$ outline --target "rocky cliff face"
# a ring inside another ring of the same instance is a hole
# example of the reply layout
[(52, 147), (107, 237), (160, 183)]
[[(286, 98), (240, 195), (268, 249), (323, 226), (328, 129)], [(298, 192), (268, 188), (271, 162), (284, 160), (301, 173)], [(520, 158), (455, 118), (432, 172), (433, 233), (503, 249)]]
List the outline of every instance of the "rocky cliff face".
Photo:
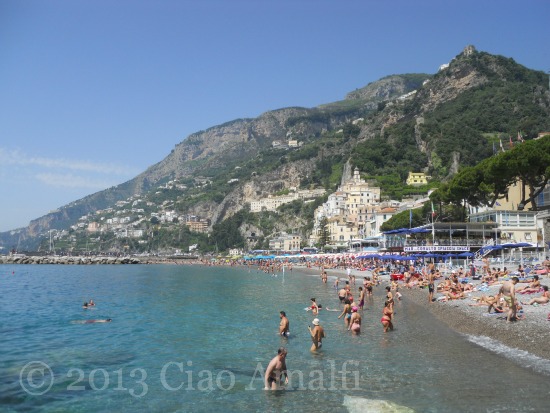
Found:
[(286, 142), (289, 136), (296, 138), (305, 135), (317, 135), (329, 125), (322, 123), (308, 123), (302, 122), (299, 127), (293, 128), (286, 125), (290, 118), (307, 117), (312, 110), (303, 108), (287, 108), (264, 113), (256, 119), (240, 119), (193, 134), (177, 145), (173, 151), (163, 160), (140, 175), (135, 179), (157, 182), (167, 177), (176, 178), (194, 175), (197, 170), (207, 170), (209, 164), (217, 162), (224, 157), (226, 161), (234, 157), (244, 157), (256, 155), (262, 149), (269, 147), (276, 140)]
[[(417, 147), (429, 157), (429, 147), (422, 132), (422, 123), (425, 114), (454, 99), (465, 91), (484, 85), (494, 77), (506, 79), (508, 75), (502, 64), (502, 58), (486, 54), (480, 55), (471, 48), (467, 48), (451, 62), (450, 66), (433, 76), (417, 74), (389, 76), (349, 93), (344, 101), (309, 109), (292, 107), (267, 112), (254, 119), (239, 119), (195, 133), (176, 145), (167, 157), (128, 182), (91, 195), (61, 208), (57, 211), (32, 221), (29, 227), (7, 233), (0, 234), (0, 245), (11, 247), (20, 241), (29, 239), (52, 228), (67, 228), (82, 216), (107, 207), (134, 194), (144, 194), (161, 183), (172, 179), (199, 176), (209, 176), (209, 171), (230, 162), (234, 164), (252, 159), (262, 150), (270, 147), (274, 141), (286, 141), (290, 138), (301, 140), (314, 139), (326, 131), (338, 129), (352, 120), (377, 111), (376, 116), (371, 116), (356, 125), (361, 129), (357, 141), (346, 143), (350, 146), (362, 140), (384, 135), (385, 128), (406, 119), (417, 119), (413, 133)], [(252, 177), (247, 182), (241, 181), (221, 203), (203, 202), (195, 204), (188, 212), (203, 217), (211, 217), (213, 223), (233, 214), (247, 202), (291, 186), (299, 186), (300, 179), (315, 168), (315, 160), (306, 160), (282, 165), (278, 170), (262, 176)], [(542, 105), (548, 105), (547, 90), (541, 87), (538, 97)], [(460, 163), (460, 157), (457, 153), (453, 158), (452, 170), (456, 170)], [(333, 153), (342, 152), (342, 148), (337, 146), (330, 149)], [(404, 98), (402, 96), (416, 89), (417, 94)]]
[(416, 75), (393, 75), (385, 77), (364, 87), (351, 92), (346, 95), (346, 99), (354, 100), (358, 99), (367, 100), (375, 103), (385, 101), (405, 94), (420, 87), (423, 80), (428, 79), (430, 76), (423, 74)]
[(244, 205), (260, 198), (265, 197), (278, 191), (294, 187), (299, 188), (301, 179), (310, 171), (314, 168), (315, 161), (311, 160), (303, 160), (285, 165), (276, 170), (260, 177), (255, 177), (241, 185), (225, 198), (223, 202), (214, 209), (212, 216), (212, 222), (218, 222), (240, 210)]

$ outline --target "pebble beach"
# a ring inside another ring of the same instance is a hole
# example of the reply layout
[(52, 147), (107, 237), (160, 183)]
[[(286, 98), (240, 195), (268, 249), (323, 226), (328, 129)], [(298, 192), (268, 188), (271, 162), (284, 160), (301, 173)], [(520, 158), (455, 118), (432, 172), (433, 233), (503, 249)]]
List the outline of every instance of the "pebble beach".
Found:
[[(497, 314), (493, 313), (489, 314), (487, 306), (469, 306), (477, 302), (473, 299), (485, 295), (492, 295), (497, 294), (501, 284), (490, 285), (486, 291), (478, 291), (481, 281), (473, 281), (475, 291), (466, 293), (466, 298), (444, 302), (440, 301), (428, 302), (428, 290), (416, 287), (411, 289), (406, 288), (400, 283), (399, 290), (403, 295), (402, 300), (411, 300), (427, 309), (437, 318), (454, 330), (464, 334), (487, 337), (498, 341), (511, 348), (526, 351), (538, 357), (550, 360), (550, 348), (547, 344), (550, 337), (550, 321), (548, 317), (550, 310), (550, 305), (523, 305), (523, 317), (520, 321), (506, 322), (506, 313)], [(347, 279), (345, 270), (326, 269), (329, 277), (338, 277), (343, 280)], [(370, 271), (360, 271), (354, 270), (357, 286), (361, 285), (362, 279), (365, 275), (370, 275)], [(314, 268), (295, 267), (297, 271), (313, 274), (319, 274), (321, 270)], [(524, 303), (533, 297), (540, 296), (540, 293), (522, 295), (518, 293), (517, 298)], [(388, 277), (382, 277), (379, 288), (383, 288), (390, 283)], [(540, 279), (542, 285), (550, 285), (550, 278), (546, 276)], [(435, 293), (434, 299), (443, 295)]]

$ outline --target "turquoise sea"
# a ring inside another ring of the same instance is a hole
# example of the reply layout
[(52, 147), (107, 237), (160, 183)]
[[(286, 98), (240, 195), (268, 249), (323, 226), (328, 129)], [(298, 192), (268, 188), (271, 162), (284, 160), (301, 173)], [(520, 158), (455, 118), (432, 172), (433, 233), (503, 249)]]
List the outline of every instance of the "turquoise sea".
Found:
[[(324, 286), (318, 277), (288, 271), (274, 276), (243, 268), (160, 265), (92, 266), (0, 266), (0, 412), (303, 412), (417, 411), (423, 412), (550, 412), (550, 362), (501, 345), (483, 337), (468, 337), (452, 331), (405, 297), (396, 306), (396, 330), (385, 335), (379, 322), (383, 304), (383, 285), (378, 288), (363, 314), (363, 334), (351, 337), (335, 312), (322, 311), (319, 317), (327, 335), (322, 352), (311, 355), (308, 328), (313, 316), (304, 310), (312, 296), (325, 307), (340, 308), (332, 282)], [(273, 392), (263, 391), (263, 372), (282, 344), (288, 348), (287, 363), (292, 379), (288, 390)], [(288, 340), (277, 335), (280, 309), (286, 311), (291, 323), (291, 336)], [(111, 323), (81, 324), (84, 320), (113, 318)], [(93, 298), (97, 308), (83, 311), (82, 303)]]

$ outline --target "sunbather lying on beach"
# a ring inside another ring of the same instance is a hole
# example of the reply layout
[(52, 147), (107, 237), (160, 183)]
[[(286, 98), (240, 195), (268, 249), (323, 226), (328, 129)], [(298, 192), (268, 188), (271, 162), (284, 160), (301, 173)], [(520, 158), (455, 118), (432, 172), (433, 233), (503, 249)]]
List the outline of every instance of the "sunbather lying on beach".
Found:
[(531, 282), (527, 285), (518, 287), (515, 292), (520, 292), (518, 293), (523, 294), (535, 293), (540, 291), (541, 286), (538, 275), (534, 275), (533, 277), (533, 281)]
[(437, 290), (442, 292), (445, 291), (450, 291), (452, 283), (449, 277), (445, 277), (445, 279), (443, 283), (439, 283), (437, 286)]
[(497, 302), (497, 298), (495, 296), (491, 295), (487, 296), (488, 295), (483, 295), (480, 297), (475, 297), (471, 299), (477, 302), (469, 304), (469, 306), (482, 306), (493, 305)]
[(543, 287), (542, 285), (543, 292), (541, 296), (533, 298), (528, 302), (527, 301), (527, 305), (542, 304), (547, 304), (550, 300), (550, 294), (548, 290), (548, 286), (544, 285)]
[(444, 291), (443, 293), (447, 299), (448, 300), (461, 299), (465, 298), (464, 293), (461, 291), (455, 288), (452, 288), (451, 291)]

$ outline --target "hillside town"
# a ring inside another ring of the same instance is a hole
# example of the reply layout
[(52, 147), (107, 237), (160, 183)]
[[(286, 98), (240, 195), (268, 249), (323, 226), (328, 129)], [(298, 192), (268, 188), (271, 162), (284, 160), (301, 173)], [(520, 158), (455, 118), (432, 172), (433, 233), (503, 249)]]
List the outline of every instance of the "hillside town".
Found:
[[(428, 191), (401, 201), (381, 199), (381, 189), (366, 181), (357, 167), (352, 170), (348, 164), (348, 170), (344, 171), (341, 183), (335, 192), (328, 194), (325, 202), (315, 209), (313, 220), (313, 229), (308, 239), (299, 234), (289, 231), (278, 232), (269, 236), (269, 250), (274, 253), (295, 253), (316, 247), (330, 252), (361, 251), (373, 247), (377, 249), (402, 250), (408, 238), (385, 235), (380, 227), (397, 213), (422, 208), (429, 199)], [(178, 213), (174, 206), (174, 201), (167, 199), (158, 204), (146, 196), (134, 195), (123, 201), (116, 202), (114, 206), (82, 216), (77, 223), (65, 230), (50, 230), (49, 235), (49, 252), (56, 253), (56, 246), (76, 244), (78, 238), (84, 236), (86, 240), (86, 249), (97, 250), (106, 239), (121, 241), (109, 244), (110, 252), (133, 253), (125, 246), (131, 238), (145, 249), (154, 237), (152, 229), (156, 226), (164, 226), (169, 228), (186, 227), (190, 232), (208, 234), (212, 230), (210, 218)], [(451, 251), (450, 246), (467, 245), (478, 248), (489, 242), (526, 242), (535, 248), (543, 246), (548, 210), (538, 212), (517, 210), (522, 185), (514, 185), (509, 190), (508, 198), (492, 208), (471, 209), (470, 224), (455, 225), (427, 222), (426, 227), (433, 232), (433, 237), (417, 245), (447, 245), (446, 251)], [(325, 195), (326, 191), (321, 188), (305, 190), (289, 189), (285, 195), (270, 194), (250, 202), (250, 212), (257, 213), (264, 211), (276, 212), (279, 207), (297, 200), (307, 203)], [(430, 178), (423, 173), (410, 171), (406, 185), (424, 187)], [(187, 187), (176, 180), (171, 180), (157, 189), (156, 196), (165, 190), (185, 191)], [(191, 253), (197, 246), (193, 245), (186, 251), (175, 248), (168, 252), (174, 254)], [(547, 187), (540, 197), (541, 207), (550, 198)], [(408, 239), (409, 250), (415, 243), (414, 239)], [(233, 250), (229, 253), (246, 253), (246, 250)]]

